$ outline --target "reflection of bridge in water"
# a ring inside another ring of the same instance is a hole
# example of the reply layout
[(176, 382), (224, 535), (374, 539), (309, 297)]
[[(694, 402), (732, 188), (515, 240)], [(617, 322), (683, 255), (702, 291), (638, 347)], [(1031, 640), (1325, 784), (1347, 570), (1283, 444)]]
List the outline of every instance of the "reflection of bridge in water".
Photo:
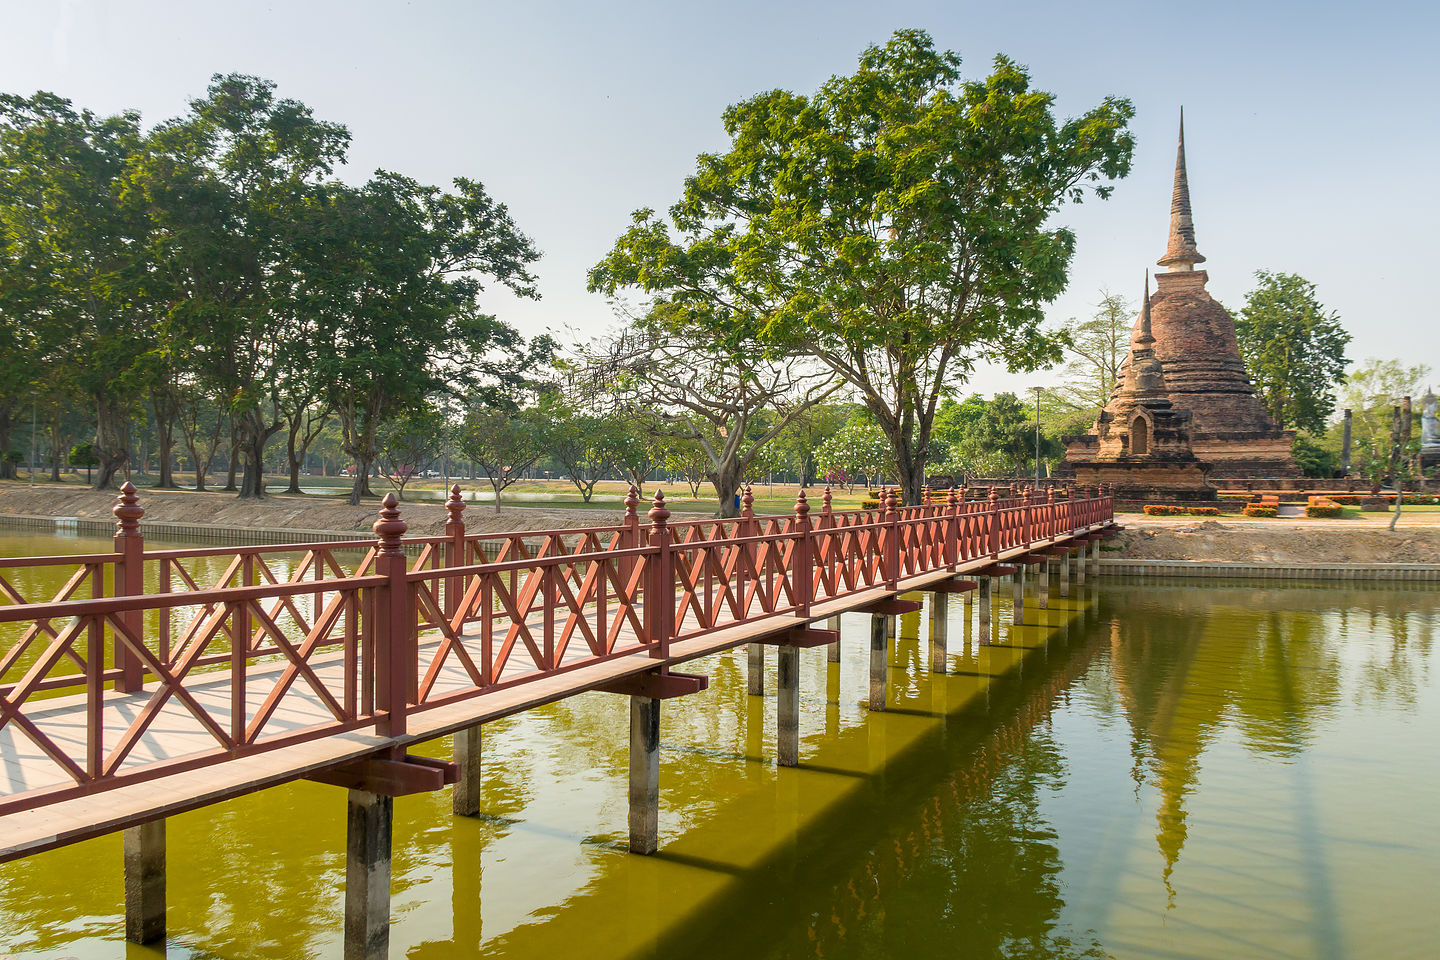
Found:
[[(135, 491), (128, 487), (114, 510), (119, 521), (114, 554), (0, 560), (0, 587), (13, 603), (0, 609), (0, 623), (12, 626), (0, 659), (0, 859), (9, 859), (116, 830), (125, 834), (127, 937), (144, 942), (164, 935), (164, 817), (300, 777), (350, 788), (346, 955), (382, 956), (388, 939), (391, 798), (453, 784), (456, 813), (476, 812), (482, 723), (592, 689), (631, 697), (629, 846), (638, 853), (657, 849), (659, 701), (706, 688), (707, 679), (671, 670), (687, 661), (748, 642), (753, 677), (762, 671), (765, 644), (779, 648), (776, 759), (784, 766), (798, 761), (798, 650), (826, 644), (838, 656), (838, 615), (870, 613), (870, 708), (885, 709), (888, 650), (896, 615), (919, 607), (901, 592), (932, 591), (932, 653), (944, 664), (944, 600), (979, 587), (981, 629), (988, 628), (992, 578), (1014, 573), (1017, 623), (1022, 617), (1026, 566), (1043, 565), (1038, 601), (1047, 604), (1051, 569), (1059, 565), (1062, 592), (1086, 571), (1070, 555), (1114, 527), (1109, 497), (938, 501), (900, 509), (892, 494), (874, 511), (833, 512), (828, 495), (814, 516), (802, 493), (793, 516), (755, 517), (749, 507), (737, 519), (673, 524), (659, 493), (642, 526), (633, 495), (620, 526), (506, 535), (466, 535), (457, 490), (444, 536), (408, 539), (394, 499), (388, 498), (368, 542), (145, 552)], [(15, 589), (17, 567), (65, 565), (75, 571), (56, 598), (35, 604)], [(454, 733), (454, 762), (407, 755), (407, 746)], [(230, 557), (219, 583), (202, 586), (192, 572), (196, 560)], [(282, 554), (297, 559), (284, 583), (273, 573)]]

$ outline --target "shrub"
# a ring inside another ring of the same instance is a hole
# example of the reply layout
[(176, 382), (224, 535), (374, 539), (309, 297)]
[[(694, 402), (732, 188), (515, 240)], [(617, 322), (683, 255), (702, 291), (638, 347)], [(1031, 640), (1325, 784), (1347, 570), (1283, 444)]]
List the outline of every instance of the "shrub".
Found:
[(1276, 517), (1278, 512), (1276, 506), (1258, 503), (1250, 503), (1245, 506), (1243, 513), (1247, 517), (1270, 518)]
[(1340, 516), (1343, 510), (1341, 505), (1334, 503), (1327, 504), (1310, 504), (1306, 506), (1305, 514), (1307, 518), (1332, 518)]
[(1144, 514), (1154, 516), (1176, 516), (1185, 514), (1185, 508), (1177, 506), (1158, 504), (1143, 505), (1143, 510)]
[(862, 501), (861, 505), (861, 509), (866, 510), (878, 509), (880, 505), (879, 499), (867, 499)]
[(1218, 507), (1193, 507), (1188, 509), (1190, 514), (1196, 516), (1219, 516), (1221, 512)]

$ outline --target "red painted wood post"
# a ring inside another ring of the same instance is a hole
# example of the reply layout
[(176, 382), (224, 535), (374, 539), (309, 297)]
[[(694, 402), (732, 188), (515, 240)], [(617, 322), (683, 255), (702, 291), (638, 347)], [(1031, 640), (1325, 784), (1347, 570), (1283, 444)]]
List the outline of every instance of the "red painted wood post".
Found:
[(740, 548), (742, 557), (747, 558), (747, 564), (736, 564), (737, 577), (743, 581), (747, 568), (758, 581), (759, 577), (757, 568), (758, 546), (752, 541), (758, 534), (758, 527), (753, 508), (754, 497), (752, 485), (747, 484), (743, 493), (739, 528), (739, 535), (743, 540)]
[(388, 580), (377, 589), (375, 599), (375, 711), (377, 715), (377, 732), (382, 736), (399, 736), (406, 732), (407, 709), (415, 658), (415, 621), (409, 614), (410, 600), (406, 579), (407, 565), (401, 539), (408, 529), (407, 523), (401, 519), (396, 496), (392, 491), (386, 495), (372, 528), (377, 538), (375, 572)]
[(1057, 538), (1059, 531), (1058, 517), (1059, 513), (1058, 501), (1055, 489), (1053, 485), (1047, 489), (1045, 513), (1045, 535), (1052, 541)]
[(1001, 539), (999, 503), (998, 493), (993, 485), (989, 489), (988, 497), (991, 558), (995, 560), (999, 558)]
[(658, 645), (650, 652), (652, 657), (668, 657), (673, 634), (676, 595), (670, 537), (667, 522), (671, 514), (665, 503), (663, 491), (657, 488), (648, 516), (650, 520), (649, 545), (656, 550), (650, 558), (649, 574), (645, 589), (644, 613), (649, 641)]
[[(638, 512), (639, 496), (637, 487), (632, 482), (624, 501), (625, 511), (620, 534), (620, 549), (628, 550), (640, 547), (639, 523)], [(636, 562), (634, 557), (622, 557), (619, 565), (620, 583), (628, 589)]]
[(947, 512), (948, 518), (944, 550), (944, 561), (947, 567), (953, 571), (959, 561), (959, 552), (960, 498), (957, 490), (953, 485), (947, 496)]
[(886, 585), (893, 589), (897, 586), (900, 573), (900, 552), (898, 495), (895, 489), (889, 488), (882, 491), (883, 520), (885, 524), (884, 558)]
[[(835, 519), (833, 515), (832, 491), (831, 486), (827, 483), (822, 496), (822, 505), (818, 530), (829, 531), (835, 527)], [(833, 534), (825, 533), (825, 548), (821, 560), (828, 577), (833, 569), (837, 540)]]
[[(463, 513), (466, 507), (462, 497), (460, 485), (456, 482), (451, 489), (445, 505), (448, 516), (444, 531), (447, 540), (445, 550), (445, 566), (452, 568), (465, 565), (465, 528)], [(450, 577), (445, 582), (444, 611), (447, 617), (453, 618), (458, 609), (463, 592), (464, 580), (460, 577)]]
[[(143, 561), (145, 544), (138, 524), (145, 512), (139, 504), (136, 489), (128, 479), (122, 486), (112, 511), (118, 522), (113, 542), (115, 552), (121, 555), (114, 568), (112, 590), (114, 596), (136, 596), (144, 594)], [(116, 635), (113, 647), (113, 660), (120, 673), (115, 682), (116, 692), (137, 692), (143, 689), (142, 663)], [(120, 619), (133, 636), (143, 639), (143, 610), (121, 612)]]
[(1023, 537), (1026, 547), (1030, 546), (1033, 541), (1034, 526), (1033, 522), (1034, 516), (1034, 505), (1032, 491), (1027, 488), (1024, 492), (1021, 502), (1022, 510), (1022, 523)]
[(795, 594), (795, 602), (800, 616), (808, 617), (813, 595), (813, 556), (811, 534), (812, 527), (809, 517), (810, 508), (804, 490), (800, 489), (795, 504), (795, 529), (797, 537), (792, 555), (792, 583)]

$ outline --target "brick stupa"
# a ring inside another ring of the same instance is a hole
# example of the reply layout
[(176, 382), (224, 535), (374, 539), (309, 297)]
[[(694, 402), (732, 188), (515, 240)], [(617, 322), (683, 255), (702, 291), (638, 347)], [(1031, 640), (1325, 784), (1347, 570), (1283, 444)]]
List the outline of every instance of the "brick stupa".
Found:
[[(1169, 271), (1156, 276), (1157, 291), (1147, 299), (1142, 315), (1148, 312), (1154, 341), (1153, 354), (1163, 367), (1167, 395), (1174, 407), (1190, 413), (1190, 444), (1196, 457), (1210, 465), (1210, 478), (1272, 478), (1299, 477), (1300, 471), (1290, 451), (1295, 432), (1280, 430), (1257, 398), (1239, 353), (1233, 317), (1205, 291), (1209, 273), (1194, 267), (1206, 260), (1196, 245), (1186, 169), (1182, 112), (1167, 250), (1158, 263)], [(1105, 414), (1090, 434), (1067, 438), (1067, 463), (1094, 460), (1100, 452), (1101, 439), (1097, 434)], [(1121, 380), (1105, 409), (1113, 422), (1125, 379), (1123, 365)]]
[(1194, 455), (1192, 443), (1192, 413), (1177, 407), (1170, 397), (1165, 366), (1156, 354), (1147, 274), (1142, 310), (1121, 379), (1109, 403), (1096, 420), (1094, 436), (1086, 437), (1086, 456), (1071, 456), (1068, 463), (1078, 483), (1112, 485), (1119, 500), (1149, 502), (1203, 502), (1216, 500), (1216, 489), (1206, 481), (1211, 467)]

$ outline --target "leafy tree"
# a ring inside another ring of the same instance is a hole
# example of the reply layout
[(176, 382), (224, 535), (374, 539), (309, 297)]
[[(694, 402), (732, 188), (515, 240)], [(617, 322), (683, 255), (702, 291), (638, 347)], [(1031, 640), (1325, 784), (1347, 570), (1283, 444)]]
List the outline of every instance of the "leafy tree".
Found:
[(245, 468), (240, 497), (262, 497), (265, 443), (284, 426), (279, 400), (286, 372), (299, 372), (288, 361), (290, 351), (303, 339), (295, 319), (293, 263), (290, 258), (304, 211), (336, 164), (343, 162), (350, 135), (343, 126), (318, 120), (302, 102), (275, 97), (273, 82), (234, 74), (214, 77), (205, 97), (192, 102), (189, 113), (154, 130), (132, 178), (157, 225), (156, 258), (164, 270), (163, 280), (179, 293), (169, 315), (170, 337), (208, 387), (225, 400)]
[(533, 411), (514, 411), (491, 407), (476, 407), (469, 412), (458, 433), (457, 445), (462, 455), (484, 470), (495, 495), (495, 512), (501, 512), (501, 497), (504, 489), (518, 480), (523, 472), (541, 456), (543, 449), (541, 424)]
[[(730, 150), (702, 156), (670, 218), (688, 258), (636, 256), (635, 286), (687, 304), (724, 303), (766, 318), (758, 336), (779, 351), (801, 350), (818, 359), (854, 388), (891, 445), (907, 503), (918, 501), (930, 452), (931, 431), (940, 397), (984, 358), (1016, 370), (1034, 369), (1060, 359), (1058, 341), (1041, 328), (1043, 306), (1065, 289), (1074, 236), (1049, 222), (1063, 202), (1109, 194), (1108, 182), (1128, 172), (1133, 143), (1126, 126), (1134, 111), (1128, 101), (1110, 98), (1077, 119), (1058, 123), (1052, 115), (1053, 95), (1031, 89), (1026, 70), (1002, 56), (984, 81), (962, 81), (956, 54), (936, 52), (924, 31), (906, 30), (863, 53), (854, 75), (832, 78), (810, 97), (776, 89), (729, 108), (723, 116)], [(701, 312), (721, 336), (730, 317), (724, 310)], [(661, 231), (663, 224), (642, 210), (636, 226)]]
[(842, 473), (848, 477), (864, 476), (868, 484), (874, 485), (895, 472), (893, 449), (874, 420), (867, 415), (852, 418), (841, 429), (822, 443), (816, 453), (817, 470), (830, 474)]
[(1341, 327), (1338, 313), (1326, 310), (1316, 299), (1314, 284), (1295, 274), (1263, 272), (1256, 271), (1257, 287), (1247, 294), (1246, 303), (1236, 321), (1236, 336), (1250, 376), (1265, 406), (1281, 428), (1322, 430), (1335, 406), (1335, 386), (1343, 380), (1350, 335)]
[(1339, 452), (1321, 439), (1309, 433), (1299, 432), (1292, 443), (1292, 455), (1306, 477), (1317, 478), (1333, 478), (1339, 467)]
[(67, 465), (76, 468), (83, 466), (87, 471), (87, 483), (90, 479), (89, 475), (94, 466), (98, 465), (99, 459), (95, 451), (93, 442), (88, 441), (72, 447), (66, 457)]
[(450, 193), (383, 170), (361, 189), (330, 185), (310, 210), (311, 223), (299, 248), (298, 301), (313, 327), (313, 375), (323, 384), (340, 420), (344, 447), (359, 466), (350, 502), (359, 503), (371, 462), (379, 454), (378, 431), (384, 423), (444, 392), (506, 403), (546, 364), (554, 346), (543, 336), (527, 345), (513, 328), (479, 308), (485, 278), (497, 280), (517, 296), (538, 298), (527, 266), (539, 257), (529, 240), (517, 230), (504, 205), (495, 203), (477, 182), (459, 179)]
[(664, 469), (674, 478), (679, 477), (688, 485), (692, 499), (698, 499), (700, 486), (705, 482), (710, 471), (711, 463), (710, 457), (696, 440), (677, 439), (668, 444), (663, 463)]
[(612, 420), (603, 416), (580, 412), (554, 394), (541, 399), (540, 414), (543, 421), (543, 451), (556, 460), (571, 483), (575, 485), (585, 503), (590, 503), (596, 485), (611, 469), (615, 455), (616, 435)]
[(153, 346), (153, 312), (146, 288), (155, 282), (147, 255), (149, 225), (144, 207), (129, 200), (122, 189), (125, 172), (140, 150), (139, 116), (132, 112), (110, 117), (75, 111), (68, 101), (47, 92), (28, 98), (0, 94), (0, 301), (0, 345), (21, 363), (6, 363), (0, 378), (0, 441), (7, 440), (11, 411), (31, 382), (69, 381), (94, 404), (96, 419), (97, 488), (107, 487), (128, 461), (126, 422), (152, 371), (144, 359)]
[(409, 482), (432, 468), (438, 461), (453, 438), (453, 430), (443, 410), (433, 401), (417, 409), (405, 411), (389, 420), (378, 429), (377, 436), (380, 467), (387, 480), (402, 498)]
[(1128, 354), (1135, 308), (1122, 296), (1102, 289), (1095, 313), (1082, 322), (1071, 319), (1065, 351), (1071, 357), (1063, 370), (1068, 379), (1056, 392), (1056, 399), (1091, 422), (1107, 404), (1119, 379), (1121, 366)]

